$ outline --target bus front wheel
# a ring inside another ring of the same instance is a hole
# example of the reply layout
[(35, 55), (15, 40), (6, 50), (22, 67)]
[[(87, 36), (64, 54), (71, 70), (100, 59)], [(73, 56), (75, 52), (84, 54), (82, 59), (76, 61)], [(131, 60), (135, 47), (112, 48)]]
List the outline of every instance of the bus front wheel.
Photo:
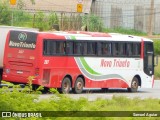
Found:
[(69, 93), (71, 87), (71, 83), (70, 78), (66, 77), (65, 77), (62, 82), (61, 88), (61, 92), (66, 94)]
[(134, 77), (131, 83), (131, 88), (128, 88), (128, 91), (131, 92), (137, 92), (139, 84), (138, 79), (137, 77)]
[(73, 90), (74, 93), (78, 94), (82, 93), (84, 85), (84, 83), (83, 78), (79, 77), (78, 77), (75, 82)]

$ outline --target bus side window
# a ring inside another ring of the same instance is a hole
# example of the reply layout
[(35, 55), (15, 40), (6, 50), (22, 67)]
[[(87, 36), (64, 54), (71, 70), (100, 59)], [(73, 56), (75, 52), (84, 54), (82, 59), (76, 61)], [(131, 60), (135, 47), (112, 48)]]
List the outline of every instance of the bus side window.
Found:
[(50, 44), (50, 48), (49, 46), (50, 51), (50, 55), (52, 55), (56, 54), (56, 42), (55, 41), (51, 41)]
[(132, 56), (133, 54), (133, 44), (131, 43), (127, 43), (127, 54), (128, 56)]
[(82, 55), (83, 51), (83, 47), (82, 42), (76, 42), (78, 41), (74, 42), (74, 54), (77, 55)]
[(66, 44), (66, 54), (71, 55), (73, 54), (73, 42), (71, 41), (67, 41)]
[(103, 51), (102, 44), (103, 46), (102, 42), (98, 42), (97, 45), (97, 49), (98, 53), (97, 51), (98, 55), (98, 56), (102, 56), (102, 49)]
[(95, 55), (96, 53), (96, 43), (94, 42), (88, 42), (87, 45), (87, 51), (88, 55)]
[(113, 49), (112, 47), (113, 52), (113, 56), (118, 56), (119, 54), (118, 47), (118, 43), (113, 43)]
[(102, 44), (102, 50), (103, 56), (110, 56), (111, 54), (111, 43), (105, 42)]
[(56, 48), (54, 46), (55, 42), (49, 40), (45, 40), (43, 44), (43, 54), (46, 55), (50, 55), (55, 52), (54, 49)]
[(65, 54), (65, 42), (63, 41), (57, 41), (56, 44), (56, 53), (59, 54)]
[(47, 53), (47, 43), (46, 39), (43, 43), (43, 55), (46, 55)]
[(87, 55), (87, 42), (84, 42), (83, 45), (83, 54), (86, 55)]
[(126, 54), (126, 44), (124, 43), (119, 43), (119, 51), (118, 49), (119, 53), (120, 56), (125, 56)]
[(140, 56), (141, 47), (140, 43), (133, 43), (133, 48), (134, 48), (133, 52), (133, 56)]

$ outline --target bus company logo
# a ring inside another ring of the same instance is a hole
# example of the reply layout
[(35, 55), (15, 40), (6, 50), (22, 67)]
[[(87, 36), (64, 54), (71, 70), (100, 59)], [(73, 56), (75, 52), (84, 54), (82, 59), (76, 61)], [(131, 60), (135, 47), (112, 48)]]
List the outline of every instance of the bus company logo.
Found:
[(27, 38), (27, 34), (23, 32), (18, 35), (18, 39), (21, 41), (25, 41)]

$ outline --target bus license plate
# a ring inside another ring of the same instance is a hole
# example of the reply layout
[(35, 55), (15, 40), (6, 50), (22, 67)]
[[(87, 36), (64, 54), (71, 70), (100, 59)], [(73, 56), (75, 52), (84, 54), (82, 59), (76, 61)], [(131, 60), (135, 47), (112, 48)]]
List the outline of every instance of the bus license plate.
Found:
[(17, 71), (17, 74), (23, 74), (23, 71)]

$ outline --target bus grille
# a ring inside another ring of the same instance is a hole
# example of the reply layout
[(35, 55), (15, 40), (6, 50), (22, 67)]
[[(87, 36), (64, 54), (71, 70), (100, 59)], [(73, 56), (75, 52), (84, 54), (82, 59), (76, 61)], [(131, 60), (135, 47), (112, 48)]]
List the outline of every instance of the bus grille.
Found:
[(50, 76), (50, 69), (44, 69), (43, 72), (43, 79), (42, 84), (49, 84)]

